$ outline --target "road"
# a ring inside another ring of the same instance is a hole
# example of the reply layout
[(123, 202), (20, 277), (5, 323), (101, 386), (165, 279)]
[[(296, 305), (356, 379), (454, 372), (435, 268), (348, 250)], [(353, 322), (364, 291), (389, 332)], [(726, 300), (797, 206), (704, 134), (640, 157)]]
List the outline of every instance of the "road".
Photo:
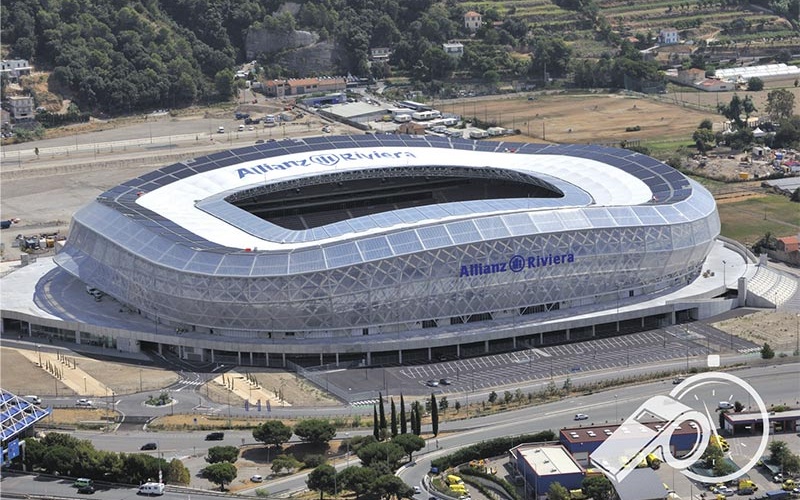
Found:
[[(674, 387), (667, 380), (564, 399), (556, 402), (467, 420), (447, 421), (447, 414), (443, 415), (438, 438), (429, 439), (426, 448), (415, 457), (415, 465), (401, 469), (398, 474), (408, 485), (421, 485), (422, 479), (429, 469), (431, 460), (473, 443), (498, 437), (531, 433), (546, 429), (557, 429), (573, 424), (572, 416), (576, 413), (587, 413), (590, 417), (584, 424), (611, 422), (624, 419), (650, 397), (657, 394), (666, 394)], [(126, 452), (138, 452), (139, 447), (146, 442), (158, 441), (163, 458), (201, 457), (211, 445), (239, 445), (253, 442), (250, 431), (227, 431), (224, 441), (207, 442), (203, 440), (206, 432), (158, 432), (130, 431), (113, 433), (89, 432), (80, 431), (73, 434), (82, 439), (90, 439), (97, 449)], [(800, 405), (800, 363), (786, 364), (736, 370), (732, 372), (753, 386), (768, 406), (772, 404)], [(4, 476), (2, 487), (3, 492), (25, 492), (32, 494), (70, 495), (74, 493), (68, 482)], [(265, 482), (258, 486), (274, 493), (286, 493), (305, 489), (305, 473)], [(97, 491), (95, 498), (134, 498), (136, 492), (128, 490)], [(214, 496), (192, 491), (192, 498), (210, 498)], [(186, 498), (186, 493), (177, 494), (171, 493), (166, 498)], [(255, 488), (241, 493), (256, 495)], [(336, 465), (340, 470), (345, 464), (340, 461)]]

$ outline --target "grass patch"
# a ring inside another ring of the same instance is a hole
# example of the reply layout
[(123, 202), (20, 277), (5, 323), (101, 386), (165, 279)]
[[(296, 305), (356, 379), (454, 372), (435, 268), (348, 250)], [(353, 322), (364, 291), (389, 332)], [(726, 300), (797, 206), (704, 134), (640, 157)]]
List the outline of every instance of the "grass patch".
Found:
[(694, 148), (695, 144), (683, 136), (678, 138), (666, 138), (662, 140), (654, 141), (642, 141), (642, 145), (649, 148), (651, 156), (663, 160), (667, 159), (682, 147)]
[(737, 202), (726, 203), (718, 205), (721, 222), (721, 234), (741, 242), (751, 244), (761, 238), (765, 233), (769, 232), (776, 236), (782, 236), (796, 234), (800, 228), (800, 210), (797, 203), (790, 202), (785, 196), (774, 194), (769, 194), (763, 197), (747, 199)]

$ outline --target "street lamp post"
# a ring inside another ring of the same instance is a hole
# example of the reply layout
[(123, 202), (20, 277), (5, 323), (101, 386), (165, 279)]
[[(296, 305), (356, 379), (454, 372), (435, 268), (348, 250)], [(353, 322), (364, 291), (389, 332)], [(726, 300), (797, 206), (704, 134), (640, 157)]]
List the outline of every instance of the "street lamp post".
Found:
[(727, 287), (726, 272), (727, 264), (725, 260), (722, 261), (723, 265), (723, 285), (725, 289), (725, 293), (727, 293)]
[(37, 351), (38, 357), (38, 361), (39, 367), (42, 367), (41, 352), (41, 346), (40, 344), (36, 344)]
[(794, 354), (796, 356), (800, 356), (800, 314), (796, 314), (797, 320), (796, 342), (796, 348)]
[(349, 467), (350, 446), (350, 432), (346, 433), (345, 432), (347, 449), (346, 456), (346, 467)]
[(615, 394), (614, 397), (615, 415), (615, 422), (619, 420), (618, 417), (618, 409), (617, 405), (618, 395)]

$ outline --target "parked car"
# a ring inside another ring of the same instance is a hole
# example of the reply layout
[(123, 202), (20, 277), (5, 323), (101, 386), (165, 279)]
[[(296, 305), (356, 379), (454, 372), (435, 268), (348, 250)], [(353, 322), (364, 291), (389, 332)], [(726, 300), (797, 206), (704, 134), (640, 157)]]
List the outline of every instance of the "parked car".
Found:
[(579, 413), (574, 416), (574, 420), (577, 421), (582, 420), (586, 420), (590, 417), (587, 414)]
[(74, 481), (73, 486), (78, 488), (86, 486), (93, 486), (93, 480), (88, 478), (79, 478)]
[(36, 405), (40, 405), (41, 403), (41, 399), (36, 395), (27, 395), (22, 397), (27, 400), (31, 403)]
[(439, 384), (444, 385), (451, 385), (452, 383), (451, 379), (447, 378), (443, 378), (439, 380)]
[(210, 441), (220, 441), (224, 439), (224, 432), (212, 432), (208, 434), (207, 434), (205, 438), (205, 440)]
[(426, 380), (426, 385), (430, 387), (437, 387), (439, 386), (439, 382), (435, 380), (428, 380), (427, 382)]
[(250, 481), (253, 482), (259, 483), (263, 481), (263, 477), (260, 475), (256, 475), (258, 474), (251, 476)]
[(78, 488), (77, 493), (82, 494), (94, 494), (95, 490), (94, 486), (90, 484), (91, 485), (85, 485)]

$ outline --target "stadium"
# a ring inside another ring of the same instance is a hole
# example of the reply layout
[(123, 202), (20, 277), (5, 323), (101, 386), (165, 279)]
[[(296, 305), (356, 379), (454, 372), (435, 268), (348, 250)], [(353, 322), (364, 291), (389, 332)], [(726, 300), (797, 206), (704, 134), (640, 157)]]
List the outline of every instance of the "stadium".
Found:
[[(702, 317), (697, 305), (685, 308), (665, 305), (620, 316), (620, 307), (666, 295), (698, 279), (721, 228), (714, 199), (703, 187), (653, 158), (627, 150), (590, 145), (548, 145), (391, 135), (367, 135), (283, 140), (217, 153), (164, 167), (109, 190), (74, 215), (68, 241), (54, 259), (60, 270), (154, 323), (154, 331), (119, 330), (109, 333), (117, 350), (132, 350), (168, 347), (187, 359), (224, 360), (268, 366), (285, 364), (287, 357), (298, 362), (398, 362), (473, 355), (657, 327), (676, 322), (677, 316)], [(581, 313), (614, 310), (617, 318), (576, 319)]]

